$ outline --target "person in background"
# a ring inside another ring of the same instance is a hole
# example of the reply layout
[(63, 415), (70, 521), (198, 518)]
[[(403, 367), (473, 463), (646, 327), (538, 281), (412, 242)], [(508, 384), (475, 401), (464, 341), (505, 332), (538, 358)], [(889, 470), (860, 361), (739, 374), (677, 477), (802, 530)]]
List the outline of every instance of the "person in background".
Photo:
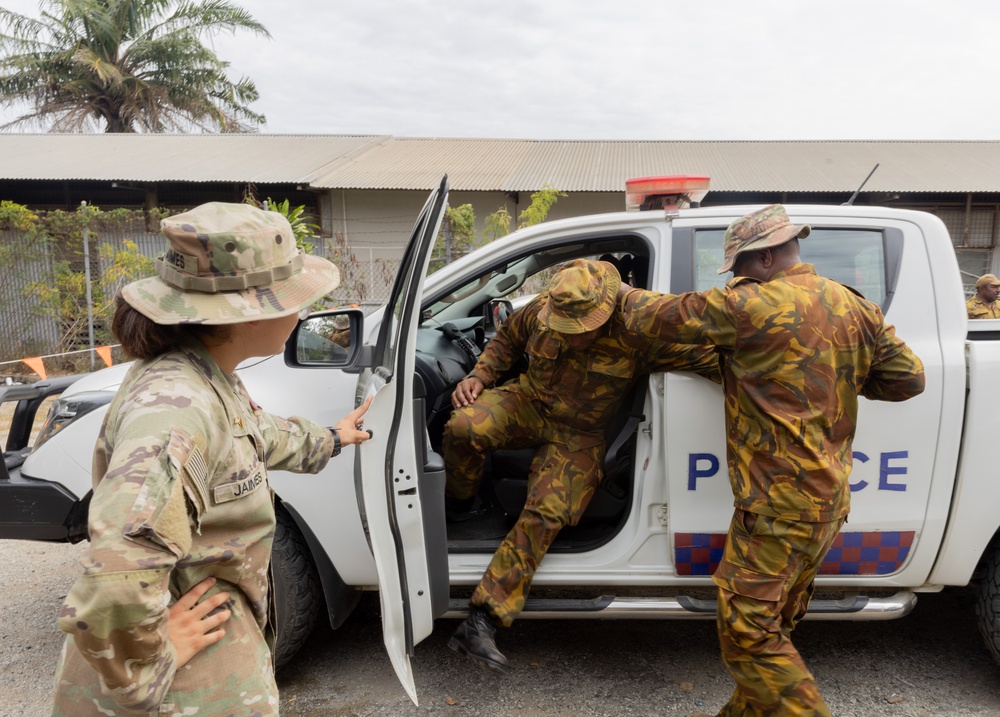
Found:
[(728, 469), (735, 506), (722, 559), (712, 579), (718, 587), (717, 625), (723, 661), (737, 684), (731, 699), (718, 713), (720, 717), (831, 715), (813, 678), (790, 639), (795, 625), (805, 615), (821, 563), (849, 513), (852, 443), (857, 425), (858, 395), (875, 400), (902, 401), (922, 393), (925, 381), (922, 363), (885, 322), (881, 310), (844, 285), (817, 275), (814, 266), (800, 262), (799, 241), (810, 234), (810, 226), (792, 224), (782, 205), (771, 205), (734, 221), (723, 236), (724, 262), (718, 273), (734, 272), (726, 287), (672, 296), (639, 290), (628, 292), (621, 301), (626, 330), (670, 342), (696, 343), (714, 347), (720, 357), (724, 387)]
[(1000, 280), (994, 274), (985, 274), (976, 281), (976, 293), (966, 301), (968, 319), (993, 319), (1000, 318)]
[(271, 662), (269, 564), (276, 523), (273, 493), (268, 483), (268, 469), (317, 473), (344, 447), (370, 437), (361, 427), (368, 401), (329, 430), (303, 418), (280, 419), (253, 402), (234, 370), (244, 359), (278, 354), (304, 312), (338, 285), (339, 273), (333, 263), (298, 251), (291, 227), (283, 216), (244, 204), (210, 203), (161, 221), (169, 248), (156, 262), (156, 276), (127, 285), (118, 297), (112, 330), (128, 356), (136, 359), (109, 407), (95, 449), (89, 523), (90, 545), (82, 559), (83, 573), (70, 590), (59, 614), (59, 627), (67, 636), (56, 672), (54, 716), (93, 717), (108, 715), (278, 715), (278, 695)]
[[(525, 505), (515, 524), (494, 555), (470, 601), (470, 614), (450, 639), (448, 647), (486, 667), (500, 671), (508, 662), (495, 645), (495, 626), (509, 627), (523, 608), (533, 576), (553, 540), (564, 526), (578, 524), (601, 479), (606, 448), (604, 431), (633, 382), (642, 375), (664, 370), (692, 370), (718, 379), (718, 362), (711, 348), (668, 345), (650, 337), (625, 331), (617, 299), (627, 288), (612, 263), (580, 259), (566, 263), (553, 277), (547, 290), (504, 320), (467, 378), (459, 383), (452, 395), (453, 413), (445, 428), (443, 447), (447, 478), (446, 503), (452, 516), (469, 510), (475, 498), (487, 453), (502, 448), (534, 448)], [(514, 381), (498, 387), (495, 383), (525, 356), (529, 358), (527, 371)]]

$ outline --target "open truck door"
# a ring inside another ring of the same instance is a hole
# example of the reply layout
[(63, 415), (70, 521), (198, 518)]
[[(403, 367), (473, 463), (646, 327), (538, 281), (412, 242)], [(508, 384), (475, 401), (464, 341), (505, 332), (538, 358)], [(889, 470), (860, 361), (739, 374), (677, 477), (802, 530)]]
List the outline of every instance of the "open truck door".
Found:
[(444, 465), (442, 457), (432, 451), (427, 438), (422, 384), (415, 373), (415, 344), (420, 311), (420, 299), (431, 252), (440, 227), (448, 196), (448, 178), (443, 176), (439, 187), (431, 194), (418, 219), (400, 265), (380, 327), (363, 395), (375, 395), (364, 424), (374, 428), (372, 439), (360, 445), (358, 453), (359, 468), (355, 471), (362, 519), (377, 568), (385, 645), (398, 677), (414, 704), (418, 704), (410, 661), (415, 645), (431, 634), (434, 620), (448, 609), (449, 583), (444, 505)]

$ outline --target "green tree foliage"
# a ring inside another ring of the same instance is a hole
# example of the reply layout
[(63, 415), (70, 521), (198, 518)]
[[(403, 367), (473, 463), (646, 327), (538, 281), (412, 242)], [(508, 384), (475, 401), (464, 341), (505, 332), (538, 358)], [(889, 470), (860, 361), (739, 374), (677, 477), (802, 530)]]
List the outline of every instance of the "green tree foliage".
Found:
[(33, 232), (37, 231), (38, 221), (38, 216), (22, 205), (6, 200), (0, 201), (0, 230), (10, 230), (25, 233)]
[[(549, 211), (559, 198), (568, 195), (546, 184), (542, 189), (537, 192), (532, 193), (529, 205), (518, 216), (519, 221), (518, 230), (543, 222), (547, 217)], [(518, 289), (517, 294), (522, 296), (538, 293), (546, 289), (552, 276), (555, 272), (555, 266), (537, 273), (531, 277)]]
[(297, 246), (305, 253), (313, 253), (315, 245), (308, 240), (319, 237), (320, 227), (312, 221), (310, 216), (305, 213), (305, 205), (292, 206), (287, 198), (280, 202), (276, 202), (269, 197), (263, 203), (257, 199), (251, 191), (244, 196), (244, 202), (262, 209), (279, 213), (287, 219), (292, 228)]
[[(473, 249), (507, 235), (513, 222), (509, 211), (506, 206), (501, 206), (494, 212), (486, 216), (483, 223), (483, 233), (477, 236), (475, 212), (471, 204), (465, 204), (454, 208), (448, 208), (445, 213), (440, 231), (433, 248), (429, 271), (432, 273), (464, 255)], [(559, 198), (568, 195), (547, 185), (540, 190), (532, 194), (530, 204), (518, 216), (519, 222), (518, 229), (535, 225), (545, 220), (549, 211)]]
[(57, 131), (156, 132), (197, 129), (229, 132), (248, 131), (264, 123), (265, 118), (248, 107), (260, 96), (253, 82), (245, 77), (233, 82), (228, 75), (229, 64), (200, 42), (204, 34), (245, 30), (267, 38), (269, 32), (244, 9), (223, 0), (42, 0), (40, 18), (21, 15), (0, 7), (0, 104), (31, 109), (3, 127), (38, 125)]
[[(557, 202), (559, 197), (566, 197), (566, 193), (560, 191), (546, 184), (540, 191), (531, 194), (531, 203), (518, 215), (519, 222), (516, 228), (521, 229), (540, 223), (545, 220), (552, 206)], [(486, 217), (484, 221), (483, 237), (487, 242), (497, 239), (510, 233), (513, 219), (505, 204)]]
[(108, 243), (99, 244), (98, 255), (101, 263), (105, 268), (99, 279), (102, 303), (97, 309), (98, 314), (110, 320), (114, 311), (113, 300), (117, 289), (133, 281), (153, 275), (155, 271), (153, 260), (139, 252), (137, 245), (133, 240), (124, 239), (118, 247)]
[[(42, 347), (46, 351), (68, 351), (87, 347), (88, 336), (87, 273), (83, 237), (87, 230), (91, 266), (90, 292), (93, 308), (95, 339), (98, 345), (113, 343), (110, 327), (114, 309), (114, 295), (123, 284), (154, 274), (153, 261), (140, 253), (134, 241), (125, 238), (118, 246), (98, 240), (107, 232), (145, 234), (146, 217), (143, 212), (120, 209), (105, 212), (94, 206), (81, 206), (75, 213), (58, 210), (34, 215), (17, 229), (22, 236), (21, 241), (3, 243), (12, 248), (9, 266), (17, 285), (22, 286), (21, 294), (34, 315), (54, 319), (59, 328), (60, 338), (56, 347)], [(0, 229), (15, 227), (3, 224), (5, 215), (26, 217), (27, 209), (5, 201), (0, 209)], [(51, 265), (51, 272), (41, 278), (28, 278), (37, 275), (37, 267), (33, 272), (30, 263)], [(31, 247), (39, 248), (36, 256)]]
[(509, 234), (512, 223), (512, 218), (506, 206), (505, 205), (500, 207), (494, 212), (490, 214), (485, 218), (484, 223), (483, 237), (487, 242), (492, 241)]
[(518, 229), (529, 227), (543, 222), (546, 218), (551, 207), (557, 202), (559, 197), (564, 197), (568, 195), (546, 184), (542, 189), (537, 192), (532, 193), (530, 205), (518, 215), (519, 222)]
[(479, 244), (476, 229), (476, 218), (472, 204), (465, 204), (452, 208), (447, 208), (444, 215), (441, 228), (433, 248), (429, 271), (433, 272), (449, 264), (458, 258), (465, 255)]

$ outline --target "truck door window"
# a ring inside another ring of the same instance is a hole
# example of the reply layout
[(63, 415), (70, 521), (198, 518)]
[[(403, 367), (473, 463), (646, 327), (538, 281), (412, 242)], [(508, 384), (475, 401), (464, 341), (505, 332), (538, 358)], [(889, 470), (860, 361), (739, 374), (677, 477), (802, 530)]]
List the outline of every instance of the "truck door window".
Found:
[[(815, 265), (817, 273), (857, 289), (869, 300), (881, 306), (885, 303), (887, 295), (886, 246), (884, 231), (868, 229), (833, 229), (813, 228), (809, 237), (800, 242), (802, 261)], [(722, 239), (725, 229), (707, 229), (695, 231), (695, 290), (702, 291), (714, 286), (723, 287), (731, 274), (718, 275), (716, 270), (722, 263)]]
[(634, 241), (627, 245), (623, 243), (621, 250), (611, 246), (612, 251), (586, 253), (588, 245), (580, 245), (575, 251), (561, 252), (548, 256), (543, 252), (537, 252), (528, 256), (505, 261), (501, 266), (470, 278), (466, 283), (449, 289), (447, 293), (424, 307), (424, 317), (443, 321), (476, 315), (492, 300), (507, 299), (519, 307), (536, 295), (546, 290), (553, 274), (566, 262), (578, 258), (609, 261), (618, 268), (624, 281), (631, 282), (633, 286), (640, 288), (648, 287), (649, 259), (647, 255), (633, 252)]

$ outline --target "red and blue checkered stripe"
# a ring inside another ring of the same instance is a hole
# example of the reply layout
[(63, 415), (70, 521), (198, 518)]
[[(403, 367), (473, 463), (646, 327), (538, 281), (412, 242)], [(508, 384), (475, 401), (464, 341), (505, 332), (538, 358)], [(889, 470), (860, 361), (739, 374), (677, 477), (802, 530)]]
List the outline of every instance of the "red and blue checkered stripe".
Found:
[[(897, 572), (904, 563), (912, 546), (915, 535), (914, 531), (840, 532), (826, 556), (820, 570), (822, 575), (883, 575)], [(727, 533), (674, 533), (676, 571), (678, 575), (699, 576), (712, 575), (722, 558)]]

